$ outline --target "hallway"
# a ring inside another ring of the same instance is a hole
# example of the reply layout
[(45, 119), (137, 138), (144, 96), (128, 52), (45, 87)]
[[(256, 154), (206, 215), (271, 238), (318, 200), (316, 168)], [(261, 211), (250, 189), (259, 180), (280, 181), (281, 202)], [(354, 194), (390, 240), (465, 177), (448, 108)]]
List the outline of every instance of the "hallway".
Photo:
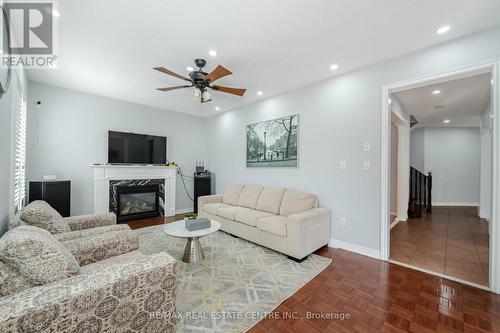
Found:
[(391, 231), (391, 240), (390, 259), (436, 272), (452, 276), (464, 280), (483, 285), (488, 287), (489, 245), (488, 222), (477, 217), (477, 207), (433, 207), (433, 213), (418, 219), (410, 219), (406, 222), (399, 222)]

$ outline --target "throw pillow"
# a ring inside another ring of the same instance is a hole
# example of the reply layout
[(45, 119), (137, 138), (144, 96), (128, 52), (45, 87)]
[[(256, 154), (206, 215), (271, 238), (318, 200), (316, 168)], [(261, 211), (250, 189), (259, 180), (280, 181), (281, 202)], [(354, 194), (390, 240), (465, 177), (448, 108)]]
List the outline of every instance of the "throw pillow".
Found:
[(58, 212), (47, 203), (44, 201), (38, 200), (32, 202), (24, 208), (21, 212), (21, 218), (26, 224), (38, 227), (47, 230), (52, 233), (60, 233), (72, 231), (69, 226)]
[(0, 260), (6, 263), (28, 279), (33, 285), (41, 285), (67, 278), (78, 273), (80, 268), (78, 263), (74, 256), (58, 241), (47, 231), (33, 226), (21, 226), (10, 230), (0, 239)]

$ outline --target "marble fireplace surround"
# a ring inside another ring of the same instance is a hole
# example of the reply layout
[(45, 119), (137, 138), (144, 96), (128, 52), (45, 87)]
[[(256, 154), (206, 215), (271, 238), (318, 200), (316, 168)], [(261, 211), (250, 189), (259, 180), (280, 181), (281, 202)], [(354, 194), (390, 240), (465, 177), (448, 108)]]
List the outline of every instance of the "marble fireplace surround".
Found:
[[(94, 172), (94, 213), (102, 213), (111, 211), (110, 206), (110, 202), (113, 196), (113, 186), (129, 184), (131, 185), (135, 184), (156, 183), (160, 184), (160, 204), (165, 216), (175, 216), (175, 211), (176, 177), (177, 167), (157, 166), (129, 165), (92, 165)], [(164, 185), (164, 190), (161, 186)]]

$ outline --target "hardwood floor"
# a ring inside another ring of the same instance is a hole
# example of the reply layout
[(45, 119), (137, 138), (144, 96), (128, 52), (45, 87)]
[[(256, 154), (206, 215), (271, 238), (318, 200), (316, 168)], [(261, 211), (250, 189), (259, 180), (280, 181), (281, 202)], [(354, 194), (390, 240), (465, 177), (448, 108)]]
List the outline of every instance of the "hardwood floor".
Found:
[[(278, 307), (249, 331), (254, 333), (267, 332), (365, 332), (500, 332), (500, 296), (483, 290), (397, 265), (342, 250), (324, 247), (315, 253), (333, 259), (332, 264)], [(163, 219), (150, 219), (128, 223), (134, 228), (164, 223)], [(168, 220), (179, 220), (181, 216)]]
[(131, 221), (127, 223), (130, 227), (131, 229), (135, 229), (162, 224), (176, 221), (181, 220), (184, 218), (184, 214), (178, 214), (172, 217), (158, 217), (146, 219), (137, 220)]
[(406, 222), (399, 223), (391, 231), (391, 245), (390, 258), (394, 260), (482, 285), (488, 286), (489, 270), (489, 244), (488, 223), (484, 220), (477, 217), (477, 207), (434, 207), (432, 213), (420, 219), (410, 219)]

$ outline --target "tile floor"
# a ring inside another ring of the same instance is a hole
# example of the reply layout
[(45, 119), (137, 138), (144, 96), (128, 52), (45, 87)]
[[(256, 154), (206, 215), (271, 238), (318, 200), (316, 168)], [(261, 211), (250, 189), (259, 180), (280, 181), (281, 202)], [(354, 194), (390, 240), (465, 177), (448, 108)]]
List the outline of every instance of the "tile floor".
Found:
[(399, 222), (391, 231), (391, 244), (390, 259), (401, 262), (475, 283), (488, 286), (489, 258), (489, 238), (487, 221), (478, 217), (476, 207), (434, 207), (432, 213), (418, 219), (410, 219), (406, 222)]

